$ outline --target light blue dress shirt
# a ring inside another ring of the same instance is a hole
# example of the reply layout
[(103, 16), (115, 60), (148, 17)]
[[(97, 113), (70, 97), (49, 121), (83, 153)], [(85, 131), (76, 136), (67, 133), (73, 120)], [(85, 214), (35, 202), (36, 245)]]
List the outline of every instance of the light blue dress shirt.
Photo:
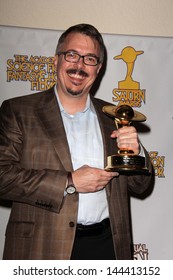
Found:
[[(73, 167), (74, 171), (84, 165), (89, 165), (89, 166), (104, 169), (104, 155), (102, 137), (96, 113), (93, 105), (91, 102), (89, 94), (88, 96), (86, 106), (84, 110), (73, 115), (68, 114), (64, 109), (59, 99), (56, 87), (55, 86), (55, 91), (56, 95), (59, 105), (65, 129), (72, 160)], [(105, 189), (97, 192), (91, 193), (79, 193), (78, 223), (86, 225), (93, 224), (101, 221), (109, 216), (108, 212), (108, 208), (106, 194)]]

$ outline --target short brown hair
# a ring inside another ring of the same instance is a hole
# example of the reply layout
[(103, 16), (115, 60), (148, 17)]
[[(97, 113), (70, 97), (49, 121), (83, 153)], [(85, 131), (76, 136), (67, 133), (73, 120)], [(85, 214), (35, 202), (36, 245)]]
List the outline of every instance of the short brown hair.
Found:
[(93, 39), (97, 41), (100, 47), (100, 62), (103, 63), (104, 58), (105, 48), (102, 36), (98, 30), (93, 26), (89, 24), (83, 24), (85, 23), (81, 24), (80, 24), (69, 27), (66, 31), (62, 33), (58, 41), (58, 43), (56, 49), (56, 53), (54, 54), (58, 54), (58, 52), (60, 52), (62, 44), (63, 44), (67, 36), (71, 33), (80, 33), (88, 36)]

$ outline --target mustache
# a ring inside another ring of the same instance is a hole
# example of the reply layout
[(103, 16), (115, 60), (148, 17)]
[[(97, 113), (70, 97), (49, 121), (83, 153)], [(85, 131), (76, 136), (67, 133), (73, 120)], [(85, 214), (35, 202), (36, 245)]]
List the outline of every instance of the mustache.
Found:
[(68, 69), (67, 72), (67, 74), (76, 74), (80, 75), (84, 77), (88, 77), (89, 76), (84, 70), (80, 69)]

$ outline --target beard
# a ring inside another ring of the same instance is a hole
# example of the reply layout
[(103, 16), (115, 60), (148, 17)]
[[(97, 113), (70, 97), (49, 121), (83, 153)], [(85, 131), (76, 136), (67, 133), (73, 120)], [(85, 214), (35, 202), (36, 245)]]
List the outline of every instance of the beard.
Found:
[(82, 94), (83, 90), (83, 89), (77, 91), (76, 89), (76, 91), (69, 88), (67, 88), (67, 92), (71, 95), (74, 96), (78, 96)]

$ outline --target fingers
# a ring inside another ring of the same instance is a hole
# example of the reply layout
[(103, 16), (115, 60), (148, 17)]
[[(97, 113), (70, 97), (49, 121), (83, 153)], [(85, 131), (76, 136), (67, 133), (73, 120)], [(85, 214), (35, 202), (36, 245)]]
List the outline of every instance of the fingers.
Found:
[(82, 193), (87, 192), (93, 192), (98, 191), (104, 188), (109, 182), (112, 178), (119, 175), (117, 172), (108, 172), (104, 170), (87, 166), (82, 166), (82, 167), (76, 170), (72, 173), (73, 180), (76, 187), (77, 191)]
[(117, 172), (109, 172), (105, 170), (101, 170), (103, 171), (102, 175), (104, 179), (105, 178), (108, 182), (109, 181), (114, 177), (120, 176), (119, 175), (119, 173)]
[(135, 154), (139, 154), (139, 146), (138, 135), (136, 129), (132, 126), (125, 126), (121, 128), (120, 128), (117, 130), (112, 132), (111, 137), (113, 138), (117, 138), (117, 145), (119, 149), (122, 149), (133, 150)]
[(99, 175), (98, 180), (97, 182), (98, 186), (102, 186), (105, 187), (113, 178), (114, 177), (120, 176), (119, 175), (119, 173), (115, 172), (108, 172), (104, 170), (103, 169), (100, 173), (100, 177)]

